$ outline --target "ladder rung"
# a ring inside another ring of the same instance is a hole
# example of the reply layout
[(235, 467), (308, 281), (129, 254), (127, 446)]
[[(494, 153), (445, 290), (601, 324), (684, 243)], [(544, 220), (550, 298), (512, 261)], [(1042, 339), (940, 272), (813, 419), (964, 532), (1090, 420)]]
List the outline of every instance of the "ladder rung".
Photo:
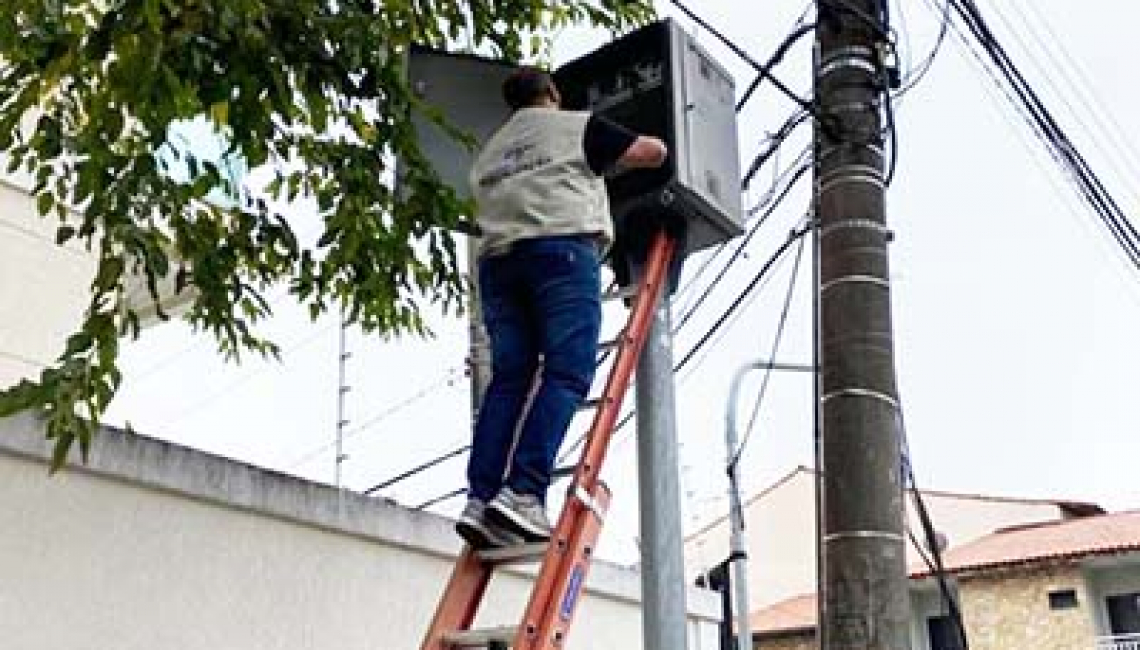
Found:
[(491, 549), (482, 550), (477, 553), (478, 558), (482, 561), (498, 565), (502, 565), (526, 563), (541, 561), (548, 547), (548, 542), (539, 542)]
[(553, 470), (551, 476), (554, 480), (571, 477), (577, 471), (578, 467), (577, 465), (566, 465), (568, 466), (557, 467)]
[(590, 410), (595, 409), (602, 404), (602, 398), (593, 398), (584, 401), (579, 405), (579, 410)]
[(453, 647), (486, 647), (493, 643), (508, 644), (513, 641), (518, 627), (513, 625), (489, 628), (448, 632), (444, 634), (443, 641)]
[(597, 347), (599, 352), (604, 352), (618, 348), (624, 341), (624, 332), (616, 338), (611, 340), (600, 342)]
[(601, 296), (601, 300), (604, 302), (635, 297), (637, 294), (638, 287), (635, 285), (631, 285), (626, 287), (604, 292)]

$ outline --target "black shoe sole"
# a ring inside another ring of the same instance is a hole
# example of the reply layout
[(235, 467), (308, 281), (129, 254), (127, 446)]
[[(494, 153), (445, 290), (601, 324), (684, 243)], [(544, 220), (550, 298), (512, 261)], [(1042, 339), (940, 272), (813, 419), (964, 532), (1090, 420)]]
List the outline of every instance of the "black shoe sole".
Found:
[(542, 534), (535, 533), (532, 529), (522, 526), (512, 517), (493, 506), (489, 505), (485, 512), (485, 516), (489, 519), (496, 525), (523, 538), (528, 543), (542, 543), (549, 542), (551, 538), (551, 534), (549, 532)]
[(474, 549), (478, 551), (492, 549), (497, 547), (477, 528), (464, 522), (458, 522), (455, 526), (456, 532)]

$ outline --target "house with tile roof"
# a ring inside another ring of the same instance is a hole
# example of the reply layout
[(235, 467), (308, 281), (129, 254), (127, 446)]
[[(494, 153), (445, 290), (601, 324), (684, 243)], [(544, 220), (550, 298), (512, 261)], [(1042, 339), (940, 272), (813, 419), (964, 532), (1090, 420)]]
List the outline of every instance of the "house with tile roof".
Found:
[[(971, 650), (1140, 650), (1140, 510), (1008, 526), (949, 550), (942, 556), (945, 581), (957, 600)], [(814, 594), (801, 594), (759, 609), (751, 618), (757, 648), (768, 650), (805, 650), (814, 648), (818, 605)], [(921, 562), (911, 567), (912, 647), (916, 650), (958, 650), (956, 628), (931, 567)]]
[[(749, 592), (753, 608), (760, 609), (816, 590), (816, 547), (815, 497), (818, 473), (801, 465), (745, 502), (746, 539), (749, 558)], [(954, 548), (973, 541), (1001, 528), (1079, 518), (1105, 512), (1098, 505), (1068, 500), (1031, 499), (959, 493), (924, 489), (920, 492), (945, 548)], [(723, 562), (729, 555), (729, 524), (725, 516), (710, 522), (685, 539), (686, 571), (695, 580)], [(907, 517), (911, 530), (921, 530), (912, 502), (907, 499)], [(908, 547), (908, 564), (922, 561), (915, 549)]]

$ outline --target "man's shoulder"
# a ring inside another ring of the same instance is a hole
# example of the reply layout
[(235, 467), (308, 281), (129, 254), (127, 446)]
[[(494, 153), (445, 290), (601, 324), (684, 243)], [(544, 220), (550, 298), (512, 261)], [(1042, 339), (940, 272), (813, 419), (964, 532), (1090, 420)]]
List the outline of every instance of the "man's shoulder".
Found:
[(591, 113), (587, 111), (547, 108), (532, 108), (518, 110), (509, 120), (538, 121), (549, 123), (556, 123), (580, 125), (584, 126), (591, 117)]

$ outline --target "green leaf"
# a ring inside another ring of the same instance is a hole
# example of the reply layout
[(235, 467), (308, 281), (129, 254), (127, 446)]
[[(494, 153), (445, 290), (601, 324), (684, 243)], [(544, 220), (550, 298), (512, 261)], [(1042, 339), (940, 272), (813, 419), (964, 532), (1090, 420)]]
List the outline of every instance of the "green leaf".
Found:
[(97, 273), (93, 283), (93, 288), (99, 292), (104, 292), (112, 290), (118, 283), (123, 273), (125, 263), (122, 258), (112, 257), (104, 257), (100, 262)]
[(210, 115), (214, 122), (220, 125), (226, 125), (229, 120), (229, 103), (224, 101), (211, 104), (210, 111)]
[(76, 233), (76, 229), (74, 227), (67, 225), (62, 225), (57, 230), (55, 239), (56, 245), (62, 245), (74, 237)]
[(47, 215), (55, 204), (54, 196), (49, 192), (44, 191), (37, 196), (37, 209), (40, 215)]
[(90, 349), (94, 342), (93, 336), (87, 332), (80, 332), (69, 336), (64, 354), (65, 358), (75, 356)]

